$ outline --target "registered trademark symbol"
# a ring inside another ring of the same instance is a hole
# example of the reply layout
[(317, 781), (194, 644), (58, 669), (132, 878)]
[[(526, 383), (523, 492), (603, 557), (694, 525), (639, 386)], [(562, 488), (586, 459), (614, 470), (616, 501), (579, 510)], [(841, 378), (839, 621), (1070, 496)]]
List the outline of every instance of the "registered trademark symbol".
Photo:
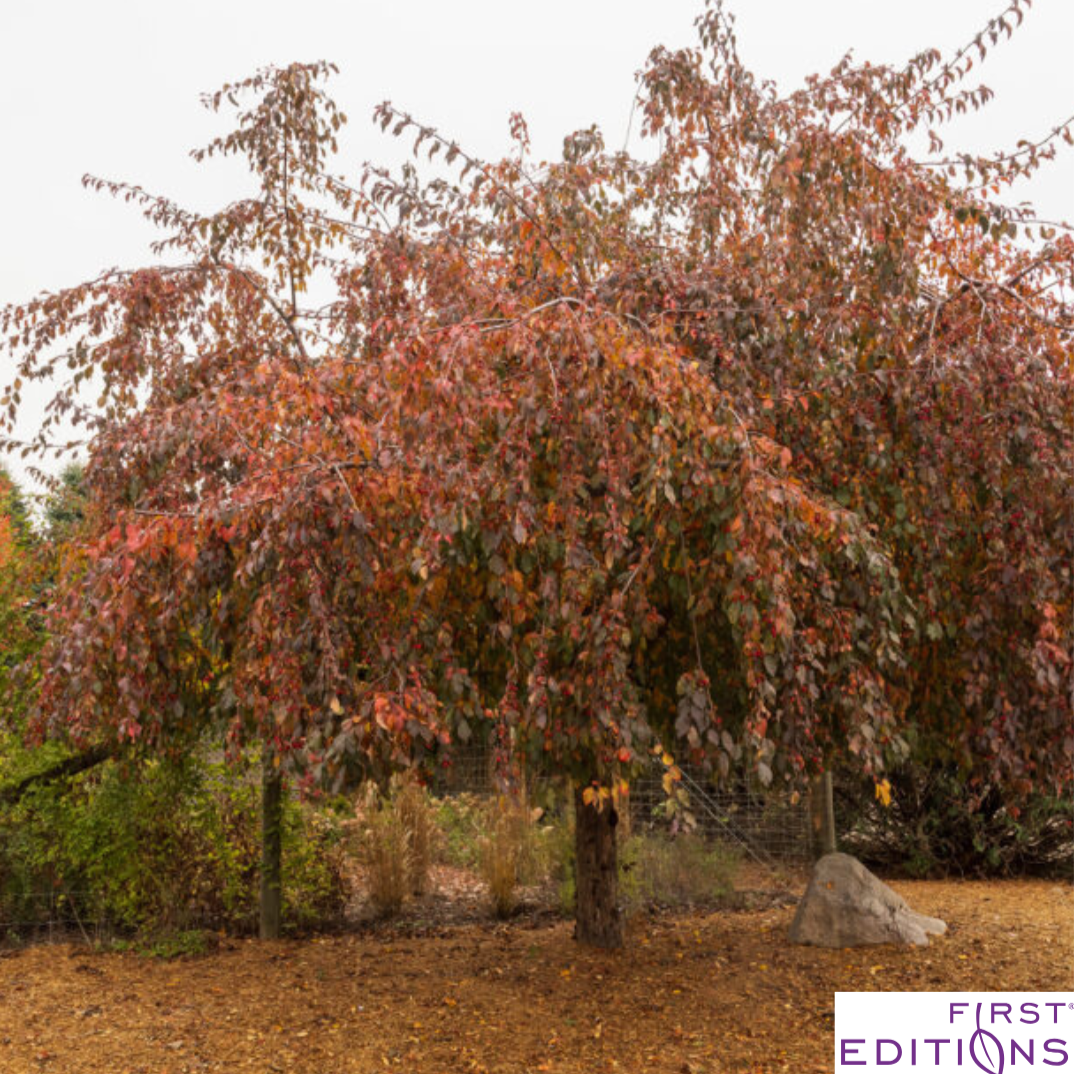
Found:
[(1069, 1002), (1068, 1005), (1068, 1009), (1074, 1010), (1074, 1002)]

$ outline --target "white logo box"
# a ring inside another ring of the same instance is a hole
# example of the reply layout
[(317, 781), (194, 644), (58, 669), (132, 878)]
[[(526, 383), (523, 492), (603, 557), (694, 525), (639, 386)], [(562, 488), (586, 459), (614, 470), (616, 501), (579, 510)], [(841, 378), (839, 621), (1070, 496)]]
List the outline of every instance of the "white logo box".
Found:
[(835, 997), (835, 1071), (840, 1074), (1020, 1074), (1054, 1071), (1074, 1073), (1074, 992), (836, 992)]

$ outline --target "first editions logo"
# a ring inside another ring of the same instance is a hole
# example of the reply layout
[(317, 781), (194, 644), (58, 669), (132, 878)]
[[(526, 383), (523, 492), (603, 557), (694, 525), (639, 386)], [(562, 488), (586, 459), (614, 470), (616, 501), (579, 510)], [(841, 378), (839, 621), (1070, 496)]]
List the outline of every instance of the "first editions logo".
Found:
[(835, 994), (835, 1072), (919, 1071), (1000, 1074), (1024, 1071), (1074, 1068), (1074, 996), (1063, 993), (979, 993), (841, 992)]

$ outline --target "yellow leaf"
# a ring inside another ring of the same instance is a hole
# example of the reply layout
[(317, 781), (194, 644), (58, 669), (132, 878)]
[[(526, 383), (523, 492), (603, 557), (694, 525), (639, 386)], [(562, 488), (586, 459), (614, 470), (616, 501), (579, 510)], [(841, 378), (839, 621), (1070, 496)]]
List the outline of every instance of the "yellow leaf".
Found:
[(891, 802), (891, 786), (889, 780), (885, 779), (875, 784), (875, 794), (877, 799), (885, 808), (890, 806)]
[(330, 711), (335, 715), (341, 715), (343, 710), (338, 697), (333, 697), (329, 703)]

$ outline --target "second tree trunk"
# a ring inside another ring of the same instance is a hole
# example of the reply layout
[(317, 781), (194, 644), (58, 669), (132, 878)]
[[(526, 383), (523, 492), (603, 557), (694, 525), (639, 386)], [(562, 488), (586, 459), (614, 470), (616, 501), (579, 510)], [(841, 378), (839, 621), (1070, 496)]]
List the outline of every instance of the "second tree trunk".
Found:
[(265, 747), (262, 763), (262, 800), (261, 833), (262, 845), (260, 877), (260, 911), (259, 934), (262, 939), (278, 939), (280, 935), (282, 900), (282, 848), (281, 844), (282, 812), (282, 778), (271, 748)]

